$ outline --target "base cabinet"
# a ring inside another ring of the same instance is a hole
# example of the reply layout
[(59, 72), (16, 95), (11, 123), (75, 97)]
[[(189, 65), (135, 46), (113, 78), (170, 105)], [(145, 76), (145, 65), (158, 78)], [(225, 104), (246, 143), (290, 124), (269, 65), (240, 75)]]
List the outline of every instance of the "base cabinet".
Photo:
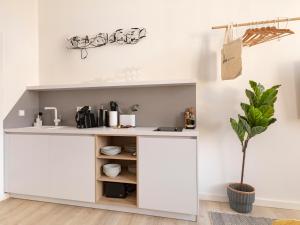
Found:
[[(93, 207), (101, 207), (101, 205), (117, 210), (118, 206), (123, 207), (121, 211), (131, 209), (127, 212), (140, 212), (152, 215), (165, 215), (177, 218), (195, 218), (198, 210), (197, 181), (197, 139), (186, 137), (148, 136), (136, 136), (132, 137), (71, 135), (29, 134), (6, 133), (4, 139), (4, 145), (5, 192), (15, 195), (22, 195), (56, 200), (62, 203), (79, 205), (88, 203)], [(104, 196), (103, 187), (104, 182), (126, 183), (135, 185), (136, 190), (124, 199), (109, 198)], [(123, 172), (116, 178), (107, 177), (102, 171), (103, 165), (109, 163), (121, 163)], [(100, 147), (111, 145), (123, 146), (122, 151), (119, 155), (113, 156), (102, 155), (99, 151)], [(137, 146), (137, 156), (126, 153), (124, 146)], [(128, 165), (137, 165), (136, 174), (129, 173)]]
[(197, 193), (197, 139), (176, 137), (138, 137), (138, 204), (140, 208), (195, 215), (197, 215), (198, 202)]
[(18, 194), (38, 196), (79, 201), (90, 202), (95, 202), (95, 138), (91, 136), (48, 135), (20, 134), (5, 134), (5, 150), (4, 154), (5, 160), (5, 192)]
[(50, 171), (49, 158), (49, 139), (47, 135), (27, 135), (9, 134), (5, 134), (4, 139), (4, 184), (5, 192), (29, 195), (50, 197), (49, 194), (49, 175)]

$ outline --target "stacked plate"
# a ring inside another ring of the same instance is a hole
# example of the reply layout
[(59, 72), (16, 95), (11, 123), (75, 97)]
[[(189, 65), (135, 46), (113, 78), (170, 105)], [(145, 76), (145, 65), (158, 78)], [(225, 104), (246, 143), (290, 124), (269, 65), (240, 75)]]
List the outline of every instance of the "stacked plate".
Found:
[(109, 156), (113, 156), (119, 154), (121, 151), (121, 147), (117, 146), (104, 146), (106, 147), (102, 147), (100, 150), (101, 153)]

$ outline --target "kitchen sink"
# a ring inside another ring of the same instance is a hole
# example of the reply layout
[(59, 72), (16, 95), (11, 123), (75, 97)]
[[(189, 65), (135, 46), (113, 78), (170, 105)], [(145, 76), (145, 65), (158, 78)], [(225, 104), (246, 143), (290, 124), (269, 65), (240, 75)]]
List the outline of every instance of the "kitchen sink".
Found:
[(184, 127), (159, 127), (153, 131), (168, 132), (182, 132), (183, 128)]
[(66, 127), (64, 126), (43, 126), (41, 127), (31, 127), (29, 128), (38, 129), (61, 129)]

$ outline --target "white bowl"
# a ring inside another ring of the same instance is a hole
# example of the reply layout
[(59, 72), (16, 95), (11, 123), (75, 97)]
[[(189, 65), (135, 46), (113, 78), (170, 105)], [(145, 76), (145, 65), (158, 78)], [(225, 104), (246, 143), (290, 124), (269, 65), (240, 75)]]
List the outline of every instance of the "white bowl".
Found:
[(117, 146), (107, 146), (103, 147), (100, 149), (101, 153), (106, 155), (113, 156), (119, 154), (121, 151), (121, 147)]
[(121, 165), (119, 164), (105, 164), (103, 167), (103, 171), (106, 176), (114, 178), (118, 176), (121, 171)]

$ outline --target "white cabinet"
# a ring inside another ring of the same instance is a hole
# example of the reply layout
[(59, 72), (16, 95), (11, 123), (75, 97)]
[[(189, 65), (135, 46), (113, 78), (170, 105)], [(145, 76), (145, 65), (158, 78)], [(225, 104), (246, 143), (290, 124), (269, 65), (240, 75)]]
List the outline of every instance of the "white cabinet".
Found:
[(18, 134), (5, 134), (5, 192), (28, 195), (80, 201), (91, 202), (95, 202), (95, 138), (91, 136), (50, 135)]
[(197, 215), (198, 202), (197, 193), (197, 139), (177, 137), (138, 137), (138, 205), (140, 208), (188, 214)]
[(49, 172), (50, 170), (49, 178), (50, 184), (49, 188), (52, 198), (73, 200), (89, 202), (95, 202), (95, 138), (90, 136), (86, 136), (50, 135), (49, 138)]
[(4, 182), (5, 186), (5, 192), (15, 193), (28, 195), (45, 196), (49, 196), (49, 176), (49, 168), (48, 164), (49, 153), (48, 149), (49, 143), (49, 138), (45, 135), (27, 135), (9, 134), (5, 134), (4, 143), (5, 144), (4, 151), (4, 166), (5, 178)]

